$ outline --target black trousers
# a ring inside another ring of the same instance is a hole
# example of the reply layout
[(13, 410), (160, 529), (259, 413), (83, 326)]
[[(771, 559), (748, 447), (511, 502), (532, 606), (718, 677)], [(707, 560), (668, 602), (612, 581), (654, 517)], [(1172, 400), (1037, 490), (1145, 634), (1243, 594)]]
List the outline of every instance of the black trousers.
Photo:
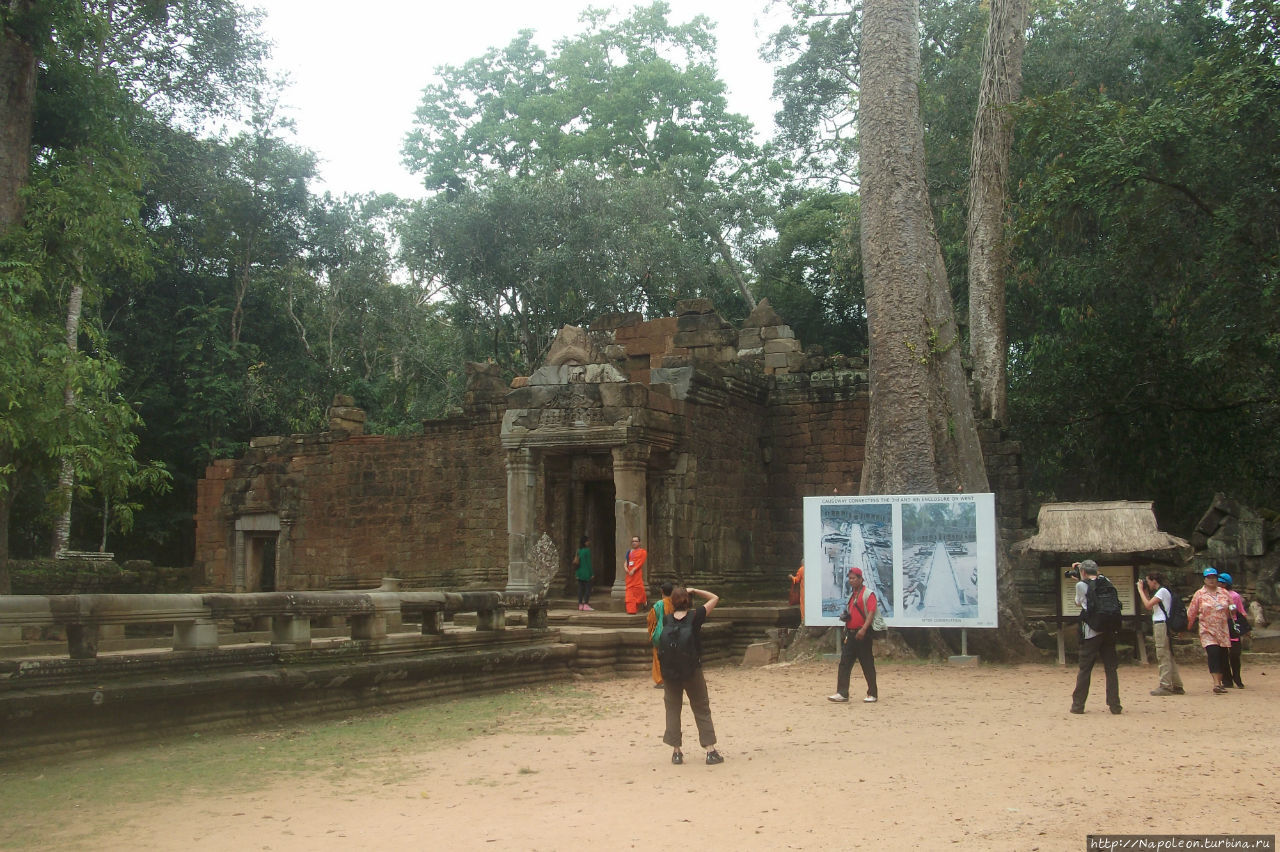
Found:
[(864, 639), (857, 639), (856, 631), (845, 630), (838, 671), (837, 692), (848, 698), (851, 672), (855, 659), (859, 662), (867, 685), (867, 695), (878, 697), (875, 665), (873, 656), (872, 639), (869, 633)]
[(1238, 685), (1242, 683), (1241, 678), (1241, 642), (1236, 641), (1231, 643), (1228, 653), (1229, 677), (1224, 673), (1224, 681), (1229, 680)]
[(674, 748), (682, 748), (681, 714), (683, 703), (683, 696), (687, 694), (698, 732), (700, 745), (706, 749), (716, 745), (716, 737), (710, 711), (707, 687), (701, 667), (693, 677), (679, 681), (664, 677), (665, 729), (662, 742)]
[(1083, 710), (1089, 693), (1092, 669), (1099, 658), (1104, 666), (1106, 682), (1106, 702), (1112, 709), (1121, 707), (1118, 684), (1118, 659), (1116, 649), (1116, 634), (1106, 633), (1087, 639), (1081, 639), (1079, 654), (1079, 668), (1072, 703), (1072, 709)]
[(1221, 674), (1225, 679), (1229, 677), (1229, 647), (1217, 645), (1209, 645), (1204, 647), (1208, 669), (1211, 674)]
[(592, 581), (578, 579), (578, 604), (588, 604), (592, 589)]

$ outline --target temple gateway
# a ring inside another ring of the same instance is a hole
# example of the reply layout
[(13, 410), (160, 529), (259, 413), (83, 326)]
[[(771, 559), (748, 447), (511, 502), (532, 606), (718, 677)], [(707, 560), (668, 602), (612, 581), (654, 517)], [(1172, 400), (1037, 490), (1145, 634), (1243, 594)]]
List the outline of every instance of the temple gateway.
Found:
[[(214, 462), (199, 485), (195, 561), (207, 589), (232, 592), (375, 587), (383, 576), (399, 577), (403, 587), (501, 589), (514, 596), (539, 593), (547, 578), (535, 576), (528, 557), (544, 533), (556, 545), (561, 565), (546, 591), (555, 597), (573, 587), (571, 560), (582, 534), (591, 538), (598, 596), (621, 604), (623, 577), (619, 567), (633, 534), (648, 548), (647, 581), (650, 586), (667, 578), (735, 594), (738, 599), (779, 598), (802, 555), (802, 497), (859, 493), (868, 400), (865, 360), (804, 352), (789, 326), (763, 301), (739, 329), (724, 321), (706, 300), (681, 301), (676, 316), (645, 321), (639, 314), (607, 315), (585, 329), (564, 327), (541, 368), (507, 385), (492, 365), (469, 365), (463, 409), (447, 419), (426, 421), (421, 436), (363, 435), (364, 413), (340, 396), (330, 410), (330, 431), (314, 434), (256, 438), (243, 458)], [(985, 428), (984, 451), (1003, 527), (1022, 527), (1025, 499), (1018, 474), (1016, 445)]]

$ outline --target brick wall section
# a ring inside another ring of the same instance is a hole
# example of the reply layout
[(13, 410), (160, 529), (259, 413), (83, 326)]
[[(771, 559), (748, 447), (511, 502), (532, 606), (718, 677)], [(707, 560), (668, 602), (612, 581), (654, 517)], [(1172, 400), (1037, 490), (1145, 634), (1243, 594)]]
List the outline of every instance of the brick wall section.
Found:
[(672, 496), (672, 566), (678, 579), (715, 588), (768, 585), (764, 578), (768, 568), (758, 560), (758, 552), (772, 550), (774, 531), (768, 519), (768, 482), (762, 458), (765, 432), (764, 404), (765, 384), (761, 378), (755, 384), (731, 381), (693, 388), (690, 396), (703, 399), (702, 404), (686, 406), (686, 440), (682, 447), (684, 474), (668, 485)]
[[(655, 582), (670, 576), (734, 593), (737, 598), (780, 596), (803, 551), (803, 497), (859, 493), (869, 404), (865, 361), (801, 357), (794, 370), (766, 373), (758, 363), (716, 364), (723, 321), (709, 313), (646, 321), (631, 313), (602, 318), (591, 329), (601, 347), (624, 363), (631, 381), (648, 382), (652, 368), (697, 365), (683, 403), (652, 392), (648, 408), (683, 413), (685, 434), (677, 449), (655, 462), (649, 478), (649, 546)], [(231, 589), (234, 518), (254, 512), (279, 512), (282, 524), (276, 564), (280, 588), (325, 588), (399, 576), (409, 586), (503, 588), (507, 579), (506, 469), (500, 434), (507, 393), (496, 377), (481, 377), (462, 417), (426, 423), (420, 437), (347, 436), (339, 432), (262, 441), (241, 460), (215, 462), (198, 488), (197, 563), (210, 587)], [(980, 432), (1005, 543), (1025, 537), (1027, 506), (1018, 460), (1020, 447), (988, 424)], [(557, 511), (540, 492), (537, 501), (538, 523), (545, 529), (561, 528), (547, 513)]]
[(649, 383), (649, 370), (661, 366), (665, 357), (687, 355), (687, 350), (675, 347), (672, 342), (677, 332), (677, 318), (671, 317), (622, 325), (613, 330), (612, 340), (626, 349), (626, 372), (631, 382)]
[(215, 575), (220, 577), (230, 566), (232, 541), (225, 524), (220, 521), (216, 513), (229, 480), (234, 476), (238, 460), (219, 460), (206, 467), (205, 475), (197, 484), (197, 511), (195, 517), (195, 556), (193, 576), (197, 584), (211, 585), (215, 584)]
[(273, 447), (253, 450), (238, 462), (216, 464), (199, 488), (197, 564), (209, 586), (230, 590), (234, 581), (230, 552), (234, 519), (244, 513), (277, 512), (283, 524), (277, 551), (277, 581), (280, 588), (315, 589), (374, 581), (385, 575), (403, 578), (406, 586), (503, 587), (507, 573), (506, 504), (506, 468), (499, 438), (499, 421), (460, 419), (427, 423), (425, 435), (407, 438), (363, 436), (334, 440), (321, 436), (295, 436)]
[(781, 579), (794, 570), (803, 556), (803, 498), (807, 496), (858, 494), (864, 457), (868, 404), (866, 369), (844, 368), (774, 376), (767, 414), (770, 440), (769, 481), (769, 524), (776, 530), (773, 549), (759, 555)]

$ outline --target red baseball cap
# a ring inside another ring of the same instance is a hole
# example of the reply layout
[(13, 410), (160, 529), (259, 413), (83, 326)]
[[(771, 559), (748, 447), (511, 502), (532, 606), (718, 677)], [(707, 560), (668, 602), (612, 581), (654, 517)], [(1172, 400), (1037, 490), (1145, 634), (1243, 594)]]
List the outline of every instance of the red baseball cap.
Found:
[(861, 568), (852, 565), (849, 569), (848, 574), (851, 576), (856, 576), (863, 579), (863, 573)]

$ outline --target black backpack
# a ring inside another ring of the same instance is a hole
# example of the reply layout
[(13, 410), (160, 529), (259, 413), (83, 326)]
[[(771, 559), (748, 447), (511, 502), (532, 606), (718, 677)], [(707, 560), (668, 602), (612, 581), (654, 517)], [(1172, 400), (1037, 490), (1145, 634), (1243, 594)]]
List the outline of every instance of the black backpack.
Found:
[(1089, 587), (1086, 597), (1086, 610), (1083, 617), (1086, 624), (1095, 631), (1101, 634), (1117, 633), (1122, 625), (1122, 608), (1118, 593), (1113, 584), (1104, 575), (1099, 575), (1096, 580), (1087, 582)]
[(658, 657), (663, 680), (682, 681), (693, 677), (699, 669), (700, 663), (698, 654), (694, 623), (695, 613), (691, 611), (682, 619), (676, 619), (670, 615), (664, 616), (658, 647)]
[[(1188, 617), (1186, 608), (1181, 598), (1174, 589), (1166, 586), (1170, 594), (1172, 603), (1169, 611), (1165, 612), (1166, 629), (1170, 634), (1186, 631), (1188, 626)], [(1163, 602), (1157, 604), (1164, 611)]]

